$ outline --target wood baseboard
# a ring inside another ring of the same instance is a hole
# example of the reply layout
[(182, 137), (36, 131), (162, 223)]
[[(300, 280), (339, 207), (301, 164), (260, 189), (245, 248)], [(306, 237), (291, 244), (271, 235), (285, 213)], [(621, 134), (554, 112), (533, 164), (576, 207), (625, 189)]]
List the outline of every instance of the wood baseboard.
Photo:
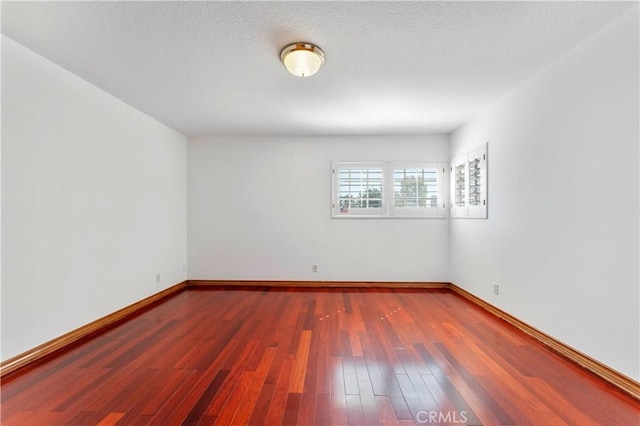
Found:
[(622, 391), (640, 401), (640, 383), (558, 340), (524, 322), (452, 283), (451, 282), (450, 288), (453, 292), (468, 300), (484, 309), (490, 313), (503, 320), (540, 342), (555, 352), (603, 379)]
[(152, 304), (183, 290), (186, 288), (187, 282), (184, 281), (175, 285), (94, 321), (69, 332), (61, 336), (44, 343), (36, 347), (0, 363), (0, 378), (4, 378), (10, 374), (35, 363), (55, 353), (84, 338), (113, 326)]
[(352, 281), (274, 281), (228, 280), (187, 280), (187, 288), (208, 287), (235, 286), (256, 287), (298, 287), (321, 288), (404, 288), (427, 289), (446, 289), (450, 288), (450, 283), (446, 282), (374, 282)]

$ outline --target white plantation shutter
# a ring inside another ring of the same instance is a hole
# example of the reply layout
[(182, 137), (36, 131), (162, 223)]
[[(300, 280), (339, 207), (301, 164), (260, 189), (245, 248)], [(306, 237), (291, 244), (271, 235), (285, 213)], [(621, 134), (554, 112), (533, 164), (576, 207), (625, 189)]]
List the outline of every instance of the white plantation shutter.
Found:
[(343, 162), (333, 162), (332, 167), (332, 217), (444, 217), (446, 203), (442, 198), (444, 193), (444, 164), (435, 162), (407, 163), (374, 162), (368, 163)]
[(487, 218), (487, 147), (485, 145), (465, 154), (452, 159), (451, 164), (451, 214), (453, 218)]
[(487, 172), (486, 145), (467, 154), (468, 176), (469, 183), (468, 187), (469, 195), (469, 207), (468, 216), (471, 218), (487, 218)]

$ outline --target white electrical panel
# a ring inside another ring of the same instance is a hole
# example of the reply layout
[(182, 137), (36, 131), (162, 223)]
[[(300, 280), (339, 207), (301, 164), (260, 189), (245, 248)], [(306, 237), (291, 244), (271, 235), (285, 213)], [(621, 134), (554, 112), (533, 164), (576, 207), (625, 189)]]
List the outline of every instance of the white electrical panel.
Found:
[(451, 166), (450, 170), (451, 176), (450, 182), (451, 188), (451, 218), (487, 218), (487, 206), (488, 202), (487, 195), (487, 144), (483, 146), (466, 153), (453, 158), (451, 161)]

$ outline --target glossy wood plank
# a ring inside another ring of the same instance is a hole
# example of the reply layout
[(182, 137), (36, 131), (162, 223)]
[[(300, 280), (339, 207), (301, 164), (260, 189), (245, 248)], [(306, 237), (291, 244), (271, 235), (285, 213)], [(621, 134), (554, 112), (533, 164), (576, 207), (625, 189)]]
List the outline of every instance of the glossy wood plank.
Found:
[(111, 426), (116, 424), (125, 414), (126, 413), (118, 412), (112, 412), (108, 414), (105, 417), (97, 423), (97, 426)]
[[(274, 392), (266, 413), (264, 420), (264, 424), (274, 425), (281, 424), (282, 422), (286, 407), (289, 394), (288, 392), (289, 384), (291, 376), (291, 372), (295, 364), (295, 359), (291, 356), (288, 355), (279, 373), (275, 386)], [(290, 421), (294, 421), (294, 419), (290, 417)]]
[(295, 364), (289, 390), (290, 393), (302, 393), (304, 388), (304, 383), (306, 374), (309, 351), (311, 340), (311, 330), (303, 330), (298, 343), (298, 348), (296, 356), (296, 364)]
[(634, 399), (548, 349), (535, 340), (448, 290), (259, 287), (211, 287), (187, 290), (21, 373), (8, 376), (1, 384), (2, 425), (52, 424), (157, 425), (175, 424), (262, 425), (372, 425), (459, 424), (464, 419), (467, 424), (640, 424), (640, 406)]

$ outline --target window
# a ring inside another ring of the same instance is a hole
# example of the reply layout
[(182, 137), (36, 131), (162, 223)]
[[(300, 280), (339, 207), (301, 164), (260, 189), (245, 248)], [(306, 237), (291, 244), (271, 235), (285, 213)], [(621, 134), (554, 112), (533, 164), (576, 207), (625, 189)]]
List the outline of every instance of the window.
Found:
[(333, 171), (338, 174), (337, 180), (339, 197), (338, 204), (340, 214), (359, 215), (381, 215), (383, 206), (383, 170), (381, 165), (372, 164), (370, 165), (365, 164), (359, 165), (351, 164)]
[(487, 147), (485, 145), (465, 154), (452, 159), (451, 164), (451, 214), (453, 218), (487, 218)]
[(443, 199), (443, 179), (445, 170), (443, 162), (413, 163), (378, 162), (372, 163), (357, 163), (335, 162), (332, 166), (333, 189), (332, 196), (332, 217), (445, 217), (446, 200)]

